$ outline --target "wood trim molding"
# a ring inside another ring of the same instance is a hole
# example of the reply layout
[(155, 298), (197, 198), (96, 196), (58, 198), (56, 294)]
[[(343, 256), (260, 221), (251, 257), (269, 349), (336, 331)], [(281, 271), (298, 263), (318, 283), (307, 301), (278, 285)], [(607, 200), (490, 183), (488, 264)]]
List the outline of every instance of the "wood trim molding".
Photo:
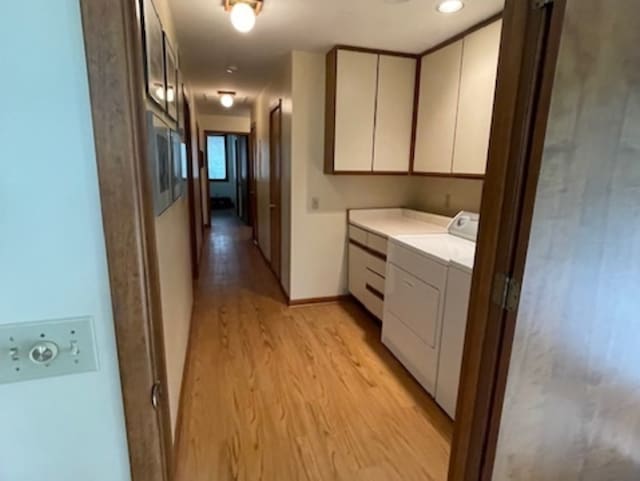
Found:
[(447, 46), (487, 26), (503, 17), (503, 12), (500, 12), (489, 17), (472, 26), (465, 30), (434, 46), (429, 48), (420, 54), (418, 55), (419, 59), (426, 55), (430, 54)]
[[(103, 223), (107, 258), (131, 471), (133, 481), (169, 481), (172, 468), (172, 446), (166, 376), (155, 232), (155, 221), (147, 157), (143, 62), (140, 27), (137, 3), (127, 0), (80, 0), (88, 75)], [(162, 386), (158, 411), (153, 409), (150, 399), (151, 387), (159, 381)]]
[(417, 129), (419, 106), (420, 90), (422, 71), (422, 62), (421, 57), (416, 57), (416, 66), (414, 86), (414, 96), (412, 120), (412, 128), (410, 148), (409, 171), (409, 175), (413, 175), (415, 162), (415, 154), (417, 138)]
[(426, 172), (412, 172), (412, 176), (432, 177), (449, 178), (467, 179), (484, 180), (486, 176), (485, 174), (476, 174), (454, 173), (444, 173), (434, 172), (430, 173)]
[(313, 298), (291, 299), (288, 300), (288, 305), (291, 307), (298, 307), (311, 305), (316, 304), (329, 303), (333, 303), (340, 302), (351, 297), (348, 295), (340, 295), (338, 296), (317, 297)]
[(332, 48), (326, 57), (325, 102), (325, 134), (324, 157), (324, 170), (325, 174), (331, 174), (335, 173), (335, 150), (336, 128), (335, 122), (336, 116), (337, 82), (337, 48)]
[(341, 44), (337, 44), (332, 50), (343, 50), (374, 54), (381, 55), (401, 57), (414, 59), (418, 56), (414, 53), (413, 53), (371, 48), (361, 47)]
[(394, 171), (384, 171), (386, 172), (380, 171), (335, 171), (331, 173), (334, 175), (363, 176), (363, 175), (368, 176), (409, 176), (411, 173), (404, 171), (400, 172)]

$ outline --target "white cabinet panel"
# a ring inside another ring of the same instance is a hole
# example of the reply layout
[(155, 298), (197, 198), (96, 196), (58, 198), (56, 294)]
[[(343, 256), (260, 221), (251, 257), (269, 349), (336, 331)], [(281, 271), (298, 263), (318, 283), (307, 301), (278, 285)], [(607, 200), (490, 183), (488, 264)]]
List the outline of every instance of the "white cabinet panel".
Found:
[(431, 173), (450, 173), (452, 167), (460, 78), (460, 72), (462, 56), (462, 39), (422, 58), (421, 71), (414, 166), (414, 172)]
[(387, 271), (386, 287), (386, 309), (398, 318), (426, 344), (433, 349), (437, 343), (436, 334), (442, 312), (440, 291), (412, 275), (389, 263)]
[(378, 55), (374, 54), (344, 50), (338, 50), (337, 55), (335, 133), (335, 150), (334, 165), (335, 171), (372, 171), (372, 163), (375, 111)]
[(502, 21), (497, 21), (465, 37), (463, 48), (461, 77), (455, 142), (452, 173), (485, 174), (492, 117)]
[(436, 401), (453, 419), (455, 416), (464, 344), (471, 284), (471, 274), (450, 267), (448, 274), (440, 353), (436, 391)]
[(424, 388), (431, 394), (435, 393), (437, 371), (438, 351), (429, 347), (424, 343), (402, 321), (392, 314), (385, 307), (384, 320), (382, 330), (382, 341), (384, 345), (388, 347), (397, 359), (405, 366)]
[(377, 106), (374, 142), (373, 170), (379, 172), (409, 172), (415, 86), (416, 59), (412, 58), (384, 55), (380, 55), (378, 71)]

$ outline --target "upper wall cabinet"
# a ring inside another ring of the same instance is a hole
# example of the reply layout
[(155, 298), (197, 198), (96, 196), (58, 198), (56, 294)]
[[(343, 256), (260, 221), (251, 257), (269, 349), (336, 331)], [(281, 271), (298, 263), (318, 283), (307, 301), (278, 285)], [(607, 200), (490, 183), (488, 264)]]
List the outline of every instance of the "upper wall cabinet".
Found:
[(414, 173), (460, 176), (481, 176), (485, 174), (493, 107), (501, 27), (502, 22), (498, 20), (442, 48), (423, 56), (421, 66), (415, 152), (413, 169)]
[(473, 174), (485, 174), (492, 118), (502, 21), (497, 21), (465, 37), (462, 61), (460, 90), (456, 128), (456, 138), (454, 151), (452, 171)]
[(417, 61), (413, 58), (383, 55), (379, 55), (377, 102), (374, 141), (373, 172), (401, 172), (405, 173), (409, 171), (415, 91), (415, 81)]
[(421, 69), (414, 164), (414, 172), (445, 173), (451, 173), (455, 134), (460, 80), (460, 74), (463, 42), (460, 40), (431, 54), (424, 56), (421, 63)]
[(390, 55), (347, 49), (335, 48), (327, 55), (327, 98), (325, 126), (325, 173), (371, 173), (376, 172), (409, 173), (416, 60), (409, 56)]

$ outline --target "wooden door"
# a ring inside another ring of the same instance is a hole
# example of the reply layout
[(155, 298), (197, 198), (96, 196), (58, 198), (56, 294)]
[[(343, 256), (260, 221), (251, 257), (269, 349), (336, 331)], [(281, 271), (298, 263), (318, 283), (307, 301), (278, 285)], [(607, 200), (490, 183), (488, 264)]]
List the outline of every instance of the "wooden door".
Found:
[(464, 38), (460, 82), (460, 89), (457, 116), (455, 142), (452, 169), (453, 174), (485, 174), (490, 133), (492, 119), (498, 58), (502, 21), (499, 20), (470, 34)]
[(256, 127), (255, 122), (251, 124), (251, 127), (249, 137), (249, 146), (248, 150), (249, 156), (248, 181), (249, 187), (249, 222), (252, 227), (252, 240), (257, 243), (258, 239), (258, 220), (257, 197), (257, 171), (258, 173), (257, 158)]
[(336, 92), (335, 111), (335, 137), (334, 168), (336, 172), (371, 172), (373, 147), (378, 55), (376, 54), (343, 50), (337, 50), (337, 59)]
[(281, 170), (282, 126), (282, 101), (270, 112), (269, 131), (270, 167), (270, 236), (271, 239), (270, 258), (271, 267), (279, 280), (281, 276)]
[(640, 295), (640, 57), (638, 53), (640, 5), (636, 0), (619, 0), (614, 6), (599, 0), (567, 0), (565, 18), (561, 23), (560, 46), (556, 71), (548, 80), (553, 84), (548, 122), (537, 122), (540, 143), (533, 148), (539, 163), (527, 193), (526, 213), (533, 216), (515, 268), (523, 274), (520, 307), (506, 334), (513, 340), (512, 354), (505, 359), (508, 366), (506, 396), (500, 426), (493, 479), (527, 481), (586, 480), (637, 481), (640, 477), (639, 447), (640, 439)]
[(421, 62), (419, 95), (415, 150), (413, 171), (419, 173), (451, 173), (459, 92), (461, 57), (462, 59), (462, 39), (450, 45), (424, 56)]
[(379, 172), (408, 173), (411, 153), (411, 144), (414, 104), (416, 68), (416, 58), (384, 55), (380, 55), (379, 59), (376, 114), (373, 161), (373, 171)]

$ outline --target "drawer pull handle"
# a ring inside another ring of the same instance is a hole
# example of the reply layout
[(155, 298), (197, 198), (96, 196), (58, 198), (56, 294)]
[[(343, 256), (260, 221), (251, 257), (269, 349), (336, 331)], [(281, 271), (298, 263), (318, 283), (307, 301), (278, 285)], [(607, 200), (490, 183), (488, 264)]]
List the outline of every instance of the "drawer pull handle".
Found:
[(365, 286), (368, 291), (375, 296), (381, 300), (384, 301), (384, 294), (379, 291), (375, 288), (371, 286), (371, 285), (367, 283)]
[(416, 287), (415, 286), (413, 283), (408, 280), (404, 279), (406, 280), (403, 280), (403, 283), (409, 287), (412, 288)]

